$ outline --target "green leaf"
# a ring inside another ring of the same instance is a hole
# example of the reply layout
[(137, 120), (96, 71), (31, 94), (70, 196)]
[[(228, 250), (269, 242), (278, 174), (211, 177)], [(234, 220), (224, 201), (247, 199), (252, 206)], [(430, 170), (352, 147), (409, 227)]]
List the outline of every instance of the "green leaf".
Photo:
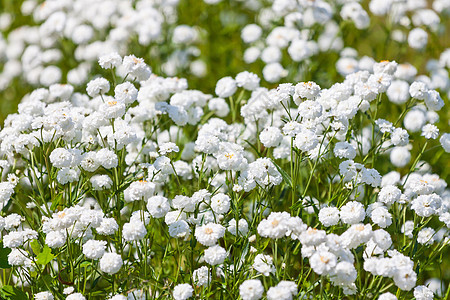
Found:
[(0, 269), (10, 268), (12, 267), (8, 262), (8, 256), (9, 254), (12, 250), (8, 248), (4, 248), (3, 246), (3, 242), (0, 242)]
[(84, 262), (80, 263), (80, 267), (83, 268), (87, 268), (91, 266), (92, 264), (92, 262), (88, 261), (82, 261)]
[(43, 249), (42, 252), (37, 255), (37, 263), (40, 264), (45, 265), (49, 263), (55, 256), (51, 253), (51, 249), (46, 245)]
[(53, 280), (52, 276), (51, 276), (47, 274), (42, 277), (41, 278), (44, 284), (43, 286), (46, 287), (53, 286)]
[(15, 300), (27, 300), (29, 299), (27, 295), (23, 291), (12, 286), (6, 285), (1, 288), (0, 292), (2, 296), (2, 299)]
[(63, 200), (63, 195), (64, 194), (60, 193), (59, 194), (58, 193), (54, 199), (52, 199), (52, 201), (51, 210), (55, 210), (58, 206), (59, 205), (63, 203), (62, 198)]
[(41, 252), (40, 248), (41, 249), (39, 242), (37, 240), (33, 240), (30, 244), (31, 247), (35, 255), (37, 255)]

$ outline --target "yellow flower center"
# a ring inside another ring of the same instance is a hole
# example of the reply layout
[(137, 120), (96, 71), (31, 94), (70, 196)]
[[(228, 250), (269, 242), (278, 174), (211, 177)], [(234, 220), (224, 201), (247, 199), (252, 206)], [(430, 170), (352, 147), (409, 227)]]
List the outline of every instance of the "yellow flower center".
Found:
[(327, 257), (321, 256), (320, 256), (320, 260), (324, 263), (326, 264), (330, 261), (329, 260)]
[(234, 156), (235, 155), (231, 153), (227, 153), (226, 155), (225, 153), (225, 157), (229, 159), (232, 159)]

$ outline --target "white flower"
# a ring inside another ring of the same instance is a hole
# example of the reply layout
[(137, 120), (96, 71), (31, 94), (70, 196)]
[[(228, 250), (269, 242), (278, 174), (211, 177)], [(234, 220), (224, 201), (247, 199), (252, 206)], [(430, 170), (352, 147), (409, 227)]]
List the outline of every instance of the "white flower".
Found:
[[(313, 44), (307, 42), (306, 40), (300, 39), (296, 39), (291, 42), (291, 43), (287, 51), (289, 55), (295, 62), (299, 62), (307, 58), (308, 58), (314, 54), (313, 51), (315, 50), (310, 46)], [(271, 32), (274, 33), (274, 31)]]
[(401, 268), (397, 270), (397, 271), (394, 275), (394, 282), (398, 288), (399, 287), (402, 290), (408, 291), (412, 289), (415, 286), (417, 278), (417, 274), (411, 269), (407, 268)]
[(100, 56), (98, 62), (100, 66), (101, 67), (105, 69), (111, 69), (120, 66), (122, 62), (122, 58), (119, 54), (115, 52), (111, 52), (111, 53)]
[(255, 258), (254, 260), (253, 267), (256, 271), (264, 275), (265, 276), (269, 276), (270, 274), (275, 272), (275, 268), (273, 264), (273, 260), (271, 256), (262, 254), (258, 254)]
[(230, 200), (231, 200), (229, 196), (222, 193), (219, 193), (211, 197), (210, 204), (211, 208), (215, 213), (220, 214), (225, 214), (229, 211), (230, 207)]
[(283, 138), (280, 129), (271, 126), (266, 128), (260, 133), (259, 137), (264, 146), (268, 148), (271, 147), (277, 147), (281, 142)]
[(331, 273), (337, 263), (337, 259), (335, 255), (327, 251), (317, 251), (317, 252), (313, 254), (310, 258), (310, 264), (315, 273), (319, 274), (324, 275)]
[(357, 278), (357, 272), (353, 264), (347, 261), (340, 261), (342, 262), (338, 262), (335, 268), (333, 276), (331, 278), (334, 284), (342, 284), (347, 285), (353, 283)]
[(247, 164), (247, 160), (244, 156), (242, 147), (236, 144), (226, 142), (222, 142), (219, 146), (219, 150), (217, 154), (215, 154), (216, 159), (219, 166), (222, 170), (240, 170), (244, 168)]
[(193, 271), (193, 280), (197, 286), (207, 286), (209, 283), (211, 279), (211, 273), (208, 268), (209, 267), (203, 266)]
[(124, 191), (124, 200), (127, 202), (132, 202), (142, 200), (146, 201), (148, 199), (152, 196), (155, 190), (155, 185), (153, 182), (142, 180), (138, 181), (135, 181), (130, 184)]
[(264, 288), (260, 280), (256, 279), (251, 279), (253, 280), (247, 280), (242, 283), (239, 288), (239, 292), (240, 296), (243, 300), (257, 300), (261, 299), (264, 292)]
[(400, 189), (393, 185), (387, 185), (382, 188), (378, 195), (378, 200), (384, 203), (389, 206), (398, 201), (399, 201), (402, 193), (401, 193)]
[(196, 203), (193, 202), (191, 198), (183, 195), (176, 195), (172, 201), (172, 207), (175, 209), (183, 210), (186, 212), (194, 212)]
[(197, 33), (195, 29), (194, 28), (187, 25), (178, 25), (174, 30), (173, 32), (172, 41), (174, 44), (187, 44), (193, 42), (196, 38), (197, 37)]
[(111, 235), (115, 233), (118, 229), (118, 225), (114, 218), (103, 218), (99, 227), (96, 228), (96, 230), (99, 234), (106, 235)]
[(187, 284), (179, 284), (174, 288), (173, 292), (173, 296), (175, 300), (185, 300), (193, 296), (193, 291), (194, 291), (191, 285)]
[(425, 227), (418, 233), (417, 242), (421, 244), (427, 245), (431, 245), (435, 240), (435, 230), (431, 228), (427, 227)]
[(392, 244), (392, 239), (389, 233), (386, 231), (382, 229), (378, 229), (378, 230), (373, 231), (373, 235), (372, 240), (376, 243), (377, 247), (381, 249), (382, 251), (386, 251)]
[(100, 259), (103, 255), (105, 251), (106, 247), (106, 241), (88, 240), (83, 246), (83, 253), (87, 258), (92, 259)]
[(132, 220), (134, 221), (130, 221), (130, 223), (126, 223), (124, 224), (122, 234), (123, 232), (123, 238), (127, 241), (134, 241), (143, 239), (147, 233), (147, 231), (144, 222), (137, 220)]
[(248, 72), (249, 71), (244, 71), (236, 75), (235, 81), (236, 79), (236, 85), (239, 87), (243, 87), (244, 89), (252, 91), (258, 88), (259, 86), (260, 79), (259, 78), (256, 74)]
[(428, 95), (428, 89), (427, 85), (423, 82), (419, 81), (414, 81), (409, 88), (409, 92), (411, 96), (411, 97), (415, 98), (419, 100), (424, 100)]
[(72, 163), (74, 159), (72, 153), (68, 150), (64, 148), (55, 148), (50, 155), (50, 160), (54, 167), (59, 168), (64, 168), (62, 167), (68, 168), (72, 166), (73, 165)]
[(122, 65), (124, 68), (126, 73), (129, 74), (133, 77), (137, 78), (137, 80), (142, 81), (146, 80), (150, 77), (151, 73), (151, 71), (150, 67), (146, 64), (142, 58), (137, 58), (136, 56), (132, 55), (128, 55), (123, 58), (123, 62)]
[(282, 78), (287, 76), (289, 72), (285, 69), (283, 67), (280, 63), (276, 62), (271, 62), (273, 63), (268, 63), (263, 69), (262, 71), (264, 79), (268, 82), (272, 83), (277, 82)]
[(225, 117), (229, 114), (230, 110), (230, 108), (227, 102), (222, 98), (211, 98), (208, 103), (208, 107), (210, 111), (214, 111), (215, 113), (218, 117)]
[(195, 230), (195, 236), (198, 242), (205, 246), (212, 246), (216, 244), (218, 240), (219, 239), (224, 236), (225, 232), (225, 228), (222, 225), (213, 223), (209, 223), (201, 226), (198, 226)]
[(365, 225), (361, 223), (357, 224), (354, 224), (346, 231), (340, 236), (341, 242), (346, 248), (351, 249), (358, 247), (360, 244), (365, 243), (369, 241), (373, 234), (372, 227), (369, 223)]
[(409, 140), (409, 135), (407, 131), (405, 129), (401, 128), (395, 128), (392, 132), (390, 138), (391, 136), (391, 142), (396, 146), (405, 146), (408, 144)]
[(101, 104), (99, 108), (99, 112), (101, 113), (104, 118), (109, 119), (119, 118), (123, 116), (125, 113), (125, 103), (121, 101), (119, 101), (109, 96), (105, 96), (104, 99), (105, 99), (105, 103)]
[(15, 229), (21, 225), (24, 220), (23, 217), (18, 214), (14, 213), (12, 213), (3, 218), (2, 219), (2, 228), (3, 228), (8, 231)]
[(318, 245), (322, 243), (326, 240), (326, 232), (323, 230), (319, 230), (315, 228), (308, 227), (307, 229), (302, 231), (300, 234), (299, 238), (300, 242), (306, 246), (314, 246)]
[(302, 98), (303, 99), (311, 100), (313, 99), (319, 94), (320, 90), (320, 86), (315, 83), (315, 82), (310, 81), (308, 82), (302, 82), (298, 83), (295, 87), (295, 93), (293, 97), (297, 105), (299, 105)]
[(109, 91), (110, 87), (109, 81), (104, 78), (100, 77), (90, 81), (87, 85), (87, 89), (86, 90), (88, 95), (92, 97), (95, 97), (101, 94), (105, 94)]
[(189, 225), (186, 221), (182, 220), (181, 220), (173, 222), (169, 226), (169, 235), (172, 237), (182, 238), (185, 237), (190, 234), (191, 231)]
[(172, 168), (171, 162), (169, 158), (165, 156), (159, 156), (155, 161), (153, 165), (154, 166), (156, 170), (161, 171), (162, 174), (168, 174), (166, 175), (172, 174), (174, 173), (173, 166)]
[(80, 164), (83, 169), (88, 172), (95, 172), (98, 168), (100, 165), (100, 164), (97, 160), (97, 153), (92, 151), (91, 152), (87, 152), (82, 156), (82, 160)]
[(216, 85), (215, 91), (216, 95), (220, 97), (221, 98), (226, 98), (231, 96), (236, 92), (237, 88), (236, 82), (233, 78), (229, 77), (224, 77), (218, 81)]
[(66, 297), (66, 300), (86, 300), (86, 298), (80, 293), (73, 293)]
[(116, 154), (112, 151), (106, 148), (105, 148), (98, 150), (95, 157), (97, 162), (102, 166), (107, 169), (109, 169), (117, 167), (118, 163), (118, 158)]
[[(6, 203), (11, 197), (14, 193), (14, 185), (8, 182), (0, 182), (0, 203), (2, 203), (2, 205), (6, 204)], [(3, 209), (3, 206), (2, 207)]]
[(340, 14), (344, 20), (352, 19), (355, 24), (356, 28), (361, 29), (365, 29), (369, 26), (370, 22), (370, 18), (366, 11), (365, 11), (359, 3), (355, 2), (349, 2), (344, 5), (341, 10)]
[(227, 251), (219, 245), (215, 245), (208, 248), (204, 251), (204, 256), (205, 262), (211, 265), (218, 265), (222, 264), (228, 255)]
[(430, 300), (434, 299), (434, 295), (433, 291), (429, 288), (423, 285), (421, 285), (414, 288), (414, 296), (416, 300)]
[(16, 248), (23, 245), (24, 241), (24, 237), (22, 232), (18, 231), (13, 231), (3, 237), (3, 243), (5, 247), (10, 248)]
[(401, 230), (401, 232), (405, 234), (406, 237), (412, 238), (413, 236), (414, 222), (412, 221), (407, 221), (402, 225)]
[(90, 181), (94, 190), (98, 190), (109, 189), (111, 188), (113, 183), (111, 179), (108, 175), (95, 175), (90, 178)]
[(147, 209), (152, 216), (152, 217), (157, 218), (161, 218), (165, 216), (170, 210), (170, 205), (167, 198), (166, 198), (162, 196), (153, 196), (148, 199), (147, 205)]
[(319, 144), (319, 140), (314, 132), (310, 130), (305, 129), (298, 133), (294, 141), (294, 145), (299, 149), (303, 151), (309, 151), (313, 149)]
[(436, 139), (439, 135), (439, 130), (435, 125), (431, 124), (426, 124), (422, 129), (422, 133), (421, 135), (425, 137), (427, 139)]
[(428, 217), (432, 215), (437, 213), (438, 210), (441, 206), (442, 200), (440, 196), (434, 193), (433, 194), (425, 195), (421, 195), (412, 201), (411, 205), (411, 209), (413, 209), (418, 216), (424, 217)]
[(68, 168), (62, 168), (58, 171), (57, 176), (57, 180), (60, 184), (65, 185), (65, 184), (74, 182), (78, 180), (80, 173), (78, 169)]
[(268, 237), (273, 239), (277, 239), (282, 237), (286, 234), (289, 229), (288, 222), (290, 218), (290, 214), (286, 212), (271, 212), (267, 219), (262, 220), (259, 224), (257, 228), (258, 234), (264, 237)]
[(115, 253), (105, 253), (100, 260), (99, 266), (101, 271), (111, 275), (116, 273), (120, 270), (123, 265), (123, 261), (120, 255)]
[(364, 207), (361, 203), (355, 201), (351, 201), (346, 204), (342, 207), (341, 208), (340, 213), (340, 217), (343, 223), (350, 224), (355, 224), (360, 222), (364, 220), (365, 216), (365, 212)]
[(249, 164), (247, 169), (239, 175), (238, 181), (239, 185), (243, 186), (245, 191), (249, 191), (254, 188), (255, 188), (257, 184), (261, 186), (268, 186), (277, 185), (281, 183), (282, 177), (280, 173), (272, 162), (269, 158), (258, 158), (257, 160)]
[(257, 41), (260, 37), (262, 33), (262, 31), (261, 27), (256, 24), (248, 24), (243, 28), (241, 32), (241, 36), (242, 40), (246, 43), (251, 43)]
[(390, 101), (396, 104), (401, 104), (406, 103), (409, 99), (410, 94), (409, 91), (410, 87), (408, 83), (408, 82), (401, 80), (394, 80), (388, 88), (386, 92), (387, 95)]
[(12, 266), (23, 266), (21, 265), (30, 266), (31, 264), (31, 259), (30, 259), (25, 255), (28, 253), (23, 250), (19, 249), (12, 249), (12, 250), (8, 255), (8, 263)]
[(444, 106), (444, 102), (439, 93), (435, 90), (429, 90), (425, 98), (425, 103), (429, 110), (434, 111), (438, 111)]
[(403, 118), (403, 123), (408, 131), (415, 132), (416, 132), (420, 131), (425, 124), (426, 122), (426, 116), (424, 112), (420, 109), (413, 109), (406, 113), (404, 120)]
[(373, 222), (378, 225), (382, 228), (386, 228), (392, 224), (392, 217), (391, 215), (385, 207), (380, 207), (376, 208), (372, 211), (370, 216)]
[(63, 289), (63, 294), (68, 295), (73, 293), (74, 291), (74, 287), (67, 287)]
[(171, 211), (165, 214), (165, 223), (168, 225), (180, 220), (186, 220), (186, 213), (181, 211), (182, 210), (174, 210), (176, 211)]
[(388, 133), (392, 132), (393, 128), (393, 124), (390, 122), (383, 119), (377, 119), (376, 121), (375, 119), (375, 124), (379, 127), (380, 131), (380, 132), (384, 133)]
[(444, 133), (439, 140), (441, 144), (445, 151), (445, 152), (450, 153), (450, 133)]
[(339, 142), (335, 144), (334, 152), (335, 156), (340, 157), (338, 158), (354, 159), (356, 155), (356, 150), (354, 146), (347, 142)]
[(136, 88), (131, 82), (125, 82), (117, 85), (114, 90), (115, 94), (115, 99), (126, 104), (130, 104), (134, 102), (137, 98), (138, 94), (138, 90)]
[(166, 155), (168, 153), (175, 152), (179, 152), (179, 148), (176, 144), (171, 142), (168, 142), (163, 144), (158, 148), (160, 148), (159, 153), (162, 155)]
[(268, 291), (267, 292), (267, 299), (270, 300), (289, 300), (293, 299), (292, 296), (291, 292), (283, 287), (276, 286), (274, 287), (270, 287)]
[(298, 105), (298, 115), (304, 119), (313, 120), (319, 118), (322, 114), (322, 106), (319, 102), (311, 100), (306, 100)]
[(282, 280), (277, 285), (278, 288), (282, 288), (288, 291), (292, 296), (296, 296), (298, 293), (297, 285), (294, 281), (290, 281)]
[(375, 169), (369, 169), (363, 168), (362, 172), (361, 173), (361, 177), (360, 179), (362, 183), (365, 183), (370, 185), (373, 187), (379, 187), (381, 184), (381, 176), (377, 170)]
[(320, 209), (318, 217), (319, 217), (319, 221), (326, 227), (337, 225), (340, 219), (339, 214), (339, 209), (335, 207), (325, 207)]
[(46, 291), (42, 292), (40, 292), (35, 294), (34, 297), (35, 300), (53, 300), (54, 298), (54, 297), (50, 292)]
[(427, 32), (420, 28), (414, 28), (409, 32), (408, 39), (408, 43), (411, 48), (416, 49), (423, 49), (427, 44), (428, 40), (428, 36)]
[(261, 53), (261, 50), (257, 47), (253, 46), (248, 48), (244, 51), (243, 58), (246, 63), (250, 64), (256, 61), (259, 57)]

